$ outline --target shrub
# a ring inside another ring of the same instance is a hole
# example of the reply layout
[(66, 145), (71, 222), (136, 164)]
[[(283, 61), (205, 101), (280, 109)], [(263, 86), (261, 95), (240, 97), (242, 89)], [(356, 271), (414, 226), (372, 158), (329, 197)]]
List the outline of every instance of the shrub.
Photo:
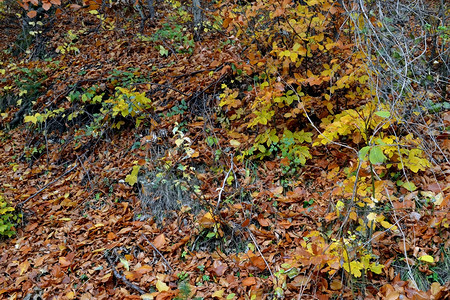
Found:
[(16, 233), (14, 228), (17, 224), (19, 219), (21, 218), (21, 214), (16, 212), (15, 208), (13, 207), (0, 195), (0, 237), (2, 236), (6, 236), (10, 237), (12, 236)]

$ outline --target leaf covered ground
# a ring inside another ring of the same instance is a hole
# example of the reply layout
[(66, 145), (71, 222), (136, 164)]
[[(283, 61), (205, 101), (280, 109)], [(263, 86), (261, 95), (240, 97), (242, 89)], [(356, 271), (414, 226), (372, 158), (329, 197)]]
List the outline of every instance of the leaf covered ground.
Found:
[[(343, 9), (326, 1), (308, 1), (311, 11), (289, 1), (275, 5), (269, 22), (257, 30), (249, 19), (272, 1), (257, 1), (245, 11), (249, 21), (239, 14), (244, 3), (209, 6), (201, 41), (193, 41), (190, 3), (169, 1), (158, 3), (156, 18), (140, 29), (140, 14), (131, 7), (104, 10), (94, 6), (68, 5), (57, 10), (32, 44), (24, 44), (19, 21), (12, 8), (0, 18), (1, 61), (0, 70), (0, 200), (3, 224), (0, 245), (0, 298), (11, 299), (143, 299), (446, 299), (450, 291), (450, 217), (449, 110), (439, 98), (426, 113), (412, 114), (411, 122), (423, 121), (414, 134), (404, 129), (386, 104), (372, 106), (366, 67), (345, 34), (333, 41), (327, 39), (331, 23), (320, 18), (326, 10), (336, 20), (345, 19)], [(304, 25), (288, 20), (284, 28), (282, 15), (311, 15), (309, 25), (316, 35), (310, 45), (287, 41), (288, 28)], [(422, 133), (431, 128), (437, 147), (429, 158), (417, 146), (418, 136), (431, 143)], [(393, 135), (407, 147), (400, 149)], [(308, 53), (321, 53), (313, 58)]]

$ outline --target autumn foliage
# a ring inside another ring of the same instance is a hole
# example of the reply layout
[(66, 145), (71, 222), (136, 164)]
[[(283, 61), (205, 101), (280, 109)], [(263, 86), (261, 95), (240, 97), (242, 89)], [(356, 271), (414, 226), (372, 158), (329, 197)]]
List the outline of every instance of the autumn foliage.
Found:
[(377, 5), (378, 1), (285, 0), (227, 1), (202, 1), (202, 26), (194, 25), (191, 1), (115, 1), (5, 0), (0, 3), (1, 56), (0, 69), (0, 258), (0, 297), (7, 299), (54, 299), (447, 299), (450, 290), (449, 185), (449, 44), (448, 4), (431, 1), (425, 7), (399, 0), (396, 4), (398, 19), (392, 19), (393, 4)]

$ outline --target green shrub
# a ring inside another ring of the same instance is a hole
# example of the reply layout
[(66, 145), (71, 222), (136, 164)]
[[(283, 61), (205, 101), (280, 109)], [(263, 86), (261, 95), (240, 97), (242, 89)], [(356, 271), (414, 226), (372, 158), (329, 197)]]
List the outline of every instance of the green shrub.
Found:
[(5, 236), (11, 237), (12, 236), (16, 233), (14, 228), (17, 224), (20, 218), (21, 218), (21, 214), (16, 212), (14, 207), (12, 207), (0, 194), (0, 237)]

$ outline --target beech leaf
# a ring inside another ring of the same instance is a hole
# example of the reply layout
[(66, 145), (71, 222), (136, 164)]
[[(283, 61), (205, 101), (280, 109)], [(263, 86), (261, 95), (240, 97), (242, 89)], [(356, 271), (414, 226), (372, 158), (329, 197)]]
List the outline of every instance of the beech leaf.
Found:
[(169, 286), (168, 288), (167, 284), (160, 280), (157, 280), (156, 287), (159, 292), (165, 292), (169, 290)]
[(140, 166), (138, 165), (134, 166), (133, 165), (133, 169), (131, 173), (132, 174), (130, 174), (126, 176), (125, 180), (128, 184), (132, 186), (137, 182), (137, 178), (140, 168)]
[(384, 162), (387, 158), (384, 154), (380, 146), (375, 146), (370, 150), (369, 159), (372, 164), (380, 164)]
[(434, 258), (432, 256), (428, 255), (424, 255), (418, 258), (421, 262), (422, 261), (429, 263), (434, 263)]

